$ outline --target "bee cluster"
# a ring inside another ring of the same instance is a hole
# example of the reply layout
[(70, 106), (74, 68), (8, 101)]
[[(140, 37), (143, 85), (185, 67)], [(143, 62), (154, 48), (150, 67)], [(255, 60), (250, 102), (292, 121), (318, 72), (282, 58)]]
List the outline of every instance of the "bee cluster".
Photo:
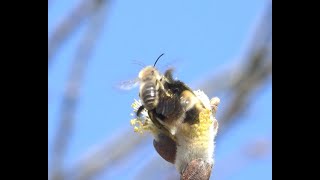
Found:
[[(154, 138), (153, 145), (160, 156), (167, 161), (175, 165), (181, 176), (188, 168), (193, 167), (192, 163), (206, 163), (211, 171), (214, 163), (214, 151), (215, 145), (214, 140), (218, 130), (218, 123), (215, 117), (215, 113), (220, 102), (219, 98), (215, 97), (210, 100), (206, 94), (200, 90), (194, 91), (181, 81), (173, 79), (172, 73), (172, 69), (167, 69), (163, 75), (154, 67), (156, 63), (163, 53), (157, 60), (153, 66), (147, 66), (141, 70), (138, 77), (140, 89), (139, 94), (139, 99), (132, 104), (136, 117), (130, 121), (134, 128), (135, 132), (143, 133), (144, 131), (148, 131), (152, 133)], [(199, 162), (195, 160), (200, 160)]]

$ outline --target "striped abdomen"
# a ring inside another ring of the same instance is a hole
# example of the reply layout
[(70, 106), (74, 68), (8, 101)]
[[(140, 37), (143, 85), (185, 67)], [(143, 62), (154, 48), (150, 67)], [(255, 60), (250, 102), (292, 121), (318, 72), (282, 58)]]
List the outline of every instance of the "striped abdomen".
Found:
[(145, 107), (147, 110), (151, 110), (155, 108), (158, 102), (158, 91), (156, 89), (155, 84), (151, 82), (146, 82), (148, 83), (145, 83), (142, 89), (141, 94), (141, 98)]

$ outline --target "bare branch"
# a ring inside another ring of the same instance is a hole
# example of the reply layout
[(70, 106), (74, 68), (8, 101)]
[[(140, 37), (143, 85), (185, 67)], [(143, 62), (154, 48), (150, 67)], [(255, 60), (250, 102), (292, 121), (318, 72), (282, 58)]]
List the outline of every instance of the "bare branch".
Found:
[[(235, 173), (249, 165), (252, 162), (260, 159), (265, 157), (271, 153), (271, 146), (272, 140), (268, 137), (265, 137), (261, 138), (257, 138), (249, 140), (247, 141), (249, 142), (242, 145), (238, 148), (236, 149), (224, 158), (218, 162), (219, 164), (215, 170), (213, 177), (215, 179), (225, 179)], [(230, 162), (234, 162), (232, 163), (230, 165)]]
[(64, 18), (62, 22), (58, 24), (48, 41), (48, 64), (50, 64), (53, 56), (57, 51), (63, 42), (65, 42), (70, 35), (71, 34), (72, 34), (85, 18), (89, 16), (95, 9), (95, 5), (101, 3), (102, 0), (82, 0), (77, 7), (73, 9), (69, 15), (65, 18)]
[(113, 143), (107, 143), (100, 145), (93, 151), (87, 155), (80, 162), (76, 163), (76, 167), (72, 169), (71, 173), (72, 179), (79, 179), (84, 180), (91, 179), (99, 174), (102, 170), (106, 170), (110, 166), (127, 157), (133, 152), (136, 147), (142, 144), (142, 142), (146, 141), (146, 136), (138, 136), (131, 131), (128, 131), (120, 134), (122, 135), (114, 139)]
[[(257, 27), (256, 34), (255, 38), (252, 40), (252, 44), (249, 49), (250, 53), (245, 59), (244, 64), (240, 67), (233, 73), (234, 69), (230, 69), (228, 70), (217, 78), (209, 78), (216, 81), (209, 83), (207, 82), (203, 87), (207, 92), (210, 95), (217, 93), (217, 89), (230, 92), (230, 96), (233, 96), (227, 107), (222, 110), (222, 115), (219, 119), (219, 134), (223, 132), (229, 124), (234, 121), (240, 112), (244, 112), (248, 107), (250, 100), (250, 98), (255, 90), (267, 80), (271, 76), (272, 72), (272, 40), (272, 27), (271, 29), (272, 20), (271, 16), (272, 8), (271, 4), (269, 4), (259, 26)], [(216, 87), (219, 86), (219, 82), (226, 82), (226, 81), (230, 83), (223, 84), (224, 89), (220, 88), (220, 89)], [(220, 135), (216, 138), (222, 137)]]
[(174, 177), (174, 179), (178, 180), (179, 179), (179, 175), (172, 164), (169, 163), (165, 161), (163, 161), (163, 159), (156, 154), (141, 168), (141, 171), (133, 178), (136, 179), (146, 180), (153, 179), (164, 179)]
[[(64, 179), (63, 176), (62, 169), (63, 159), (67, 146), (69, 140), (72, 132), (72, 127), (74, 123), (74, 114), (76, 107), (80, 88), (84, 73), (86, 67), (95, 42), (97, 39), (98, 35), (102, 28), (103, 19), (98, 16), (93, 18), (92, 23), (87, 32), (82, 40), (79, 45), (78, 50), (73, 63), (70, 75), (61, 107), (61, 117), (58, 128), (58, 132), (56, 134), (56, 138), (53, 147), (53, 179), (57, 180)], [(98, 13), (103, 10), (104, 4), (99, 1), (95, 1), (100, 3), (95, 5), (96, 13)]]
[(236, 116), (238, 116), (240, 112), (244, 112), (245, 109), (248, 108), (249, 102), (254, 90), (261, 85), (262, 85), (272, 72), (272, 62), (270, 61), (269, 63), (262, 68), (258, 68), (256, 69), (260, 69), (255, 72), (249, 73), (241, 78), (241, 79), (238, 84), (238, 86), (234, 88), (234, 93), (233, 98), (229, 104), (229, 106), (225, 108), (222, 115), (219, 120), (220, 125), (221, 125), (219, 129), (220, 133), (232, 122), (234, 121)]
[[(210, 96), (214, 96), (216, 93), (231, 90), (238, 87), (236, 86), (241, 82), (246, 81), (245, 77), (250, 76), (252, 72), (258, 71), (261, 69), (255, 69), (255, 68), (267, 62), (273, 58), (267, 56), (272, 56), (272, 6), (271, 1), (267, 6), (265, 11), (262, 16), (253, 34), (250, 46), (248, 48), (248, 55), (236, 59), (240, 60), (235, 64), (229, 64), (226, 69), (222, 72), (218, 74), (214, 74), (213, 76), (205, 78), (204, 82), (199, 85), (199, 88), (206, 92)], [(238, 64), (239, 61), (242, 64)]]

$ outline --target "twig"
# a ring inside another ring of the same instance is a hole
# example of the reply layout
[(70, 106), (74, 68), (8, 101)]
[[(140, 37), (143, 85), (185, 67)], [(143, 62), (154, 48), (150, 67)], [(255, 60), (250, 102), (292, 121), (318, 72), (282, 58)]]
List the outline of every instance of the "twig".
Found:
[[(221, 134), (231, 122), (234, 122), (239, 113), (244, 111), (248, 107), (249, 103), (249, 99), (253, 92), (258, 86), (263, 84), (267, 78), (271, 76), (272, 72), (272, 31), (271, 27), (272, 21), (272, 7), (270, 3), (268, 6), (262, 19), (258, 26), (255, 34), (255, 38), (252, 40), (252, 44), (249, 49), (250, 53), (245, 59), (245, 64), (241, 68), (236, 71), (236, 78), (231, 79), (233, 77), (227, 74), (235, 74), (229, 71), (235, 70), (231, 69), (225, 72), (226, 77), (220, 76), (214, 79), (215, 81), (207, 84), (214, 84), (214, 86), (203, 85), (208, 95), (212, 95), (213, 93), (217, 93), (217, 90), (224, 90), (226, 93), (228, 90), (233, 97), (227, 107), (222, 110), (222, 115), (218, 118), (219, 124), (219, 134), (220, 134), (217, 138), (221, 138)], [(219, 88), (219, 82), (225, 82), (226, 81), (230, 82), (224, 85), (225, 89)]]
[[(61, 117), (56, 135), (57, 135), (54, 143), (53, 150), (53, 179), (56, 180), (64, 179), (62, 169), (63, 159), (67, 146), (69, 140), (72, 132), (72, 128), (74, 121), (74, 113), (76, 108), (79, 92), (85, 69), (87, 64), (95, 42), (100, 31), (103, 23), (102, 19), (93, 19), (92, 23), (84, 37), (80, 43), (78, 49), (77, 53), (75, 57), (66, 89), (62, 104), (61, 113)], [(95, 5), (96, 13), (101, 11), (104, 4), (99, 1), (95, 1), (100, 3)], [(96, 16), (92, 18), (97, 18)]]
[(115, 163), (124, 159), (132, 153), (136, 147), (142, 144), (142, 142), (146, 141), (146, 136), (138, 136), (132, 132), (131, 128), (129, 133), (129, 131), (123, 133), (118, 137), (114, 139), (113, 143), (106, 143), (102, 145), (98, 145), (98, 146), (95, 150), (88, 154), (81, 160), (76, 164), (75, 168), (72, 169), (71, 172), (72, 179), (76, 179), (83, 180), (91, 179), (99, 174), (102, 170), (106, 170), (110, 165), (114, 165)]
[(260, 70), (258, 70), (242, 77), (238, 85), (234, 90), (233, 98), (227, 107), (225, 108), (223, 113), (219, 119), (221, 124), (220, 129), (219, 128), (220, 133), (223, 132), (226, 127), (234, 121), (236, 116), (241, 112), (245, 112), (243, 111), (248, 108), (250, 97), (253, 93), (252, 92), (258, 87), (263, 84), (264, 84), (265, 80), (271, 75), (272, 71), (272, 63), (270, 60), (269, 63), (262, 68), (256, 68)]
[(85, 18), (89, 16), (95, 8), (96, 7), (94, 6), (102, 0), (82, 0), (77, 7), (73, 9), (69, 15), (65, 18), (64, 18), (62, 22), (58, 24), (48, 41), (48, 64), (50, 65), (52, 57), (57, 51), (63, 42), (65, 42), (70, 35), (72, 34)]
[[(213, 176), (214, 179), (218, 179), (220, 180), (227, 179), (228, 176), (230, 176), (235, 173), (249, 165), (252, 161), (258, 160), (261, 158), (265, 157), (271, 153), (271, 141), (269, 138), (259, 139), (255, 139), (248, 140), (248, 143), (245, 143), (218, 162), (220, 164), (217, 168)], [(230, 162), (234, 162), (232, 163), (230, 165)]]
[[(165, 161), (158, 155), (155, 152), (155, 155), (141, 168), (142, 170), (136, 175), (134, 179), (144, 180), (155, 179), (160, 179), (169, 178), (174, 175), (171, 175), (171, 172), (174, 173), (175, 177), (175, 179), (179, 179), (179, 174), (177, 173), (172, 165)], [(171, 176), (167, 177), (167, 176), (169, 172)]]

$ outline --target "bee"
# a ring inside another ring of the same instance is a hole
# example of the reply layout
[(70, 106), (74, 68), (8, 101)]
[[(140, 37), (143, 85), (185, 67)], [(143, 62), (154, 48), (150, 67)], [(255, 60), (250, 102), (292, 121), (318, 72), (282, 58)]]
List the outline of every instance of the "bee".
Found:
[(163, 77), (160, 73), (155, 67), (156, 64), (160, 58), (160, 57), (164, 55), (165, 54), (161, 54), (157, 59), (155, 62), (153, 66), (148, 66), (144, 68), (140, 71), (138, 76), (140, 83), (140, 85), (139, 96), (141, 100), (143, 105), (139, 108), (137, 112), (137, 116), (139, 116), (141, 112), (144, 108), (148, 111), (155, 109), (158, 104), (159, 100), (159, 96), (163, 96), (166, 93), (163, 86)]
[(168, 89), (168, 83), (171, 83), (173, 80), (171, 73), (173, 69), (171, 68), (165, 71), (164, 75), (159, 72), (155, 67), (158, 61), (164, 54), (163, 52), (156, 60), (153, 66), (147, 66), (142, 69), (138, 74), (138, 78), (130, 82), (126, 82), (121, 85), (121, 89), (130, 89), (135, 86), (139, 84), (140, 88), (139, 89), (139, 95), (142, 105), (138, 109), (135, 116), (140, 116), (141, 112), (145, 109), (147, 112), (149, 117), (155, 126), (160, 130), (166, 135), (173, 139), (175, 138), (172, 135), (168, 130), (161, 122), (162, 121), (172, 116), (177, 109), (171, 107), (175, 107), (179, 108), (179, 102), (174, 95), (170, 89)]
[(138, 76), (140, 83), (139, 97), (141, 98), (142, 104), (138, 110), (136, 115), (139, 116), (142, 110), (145, 109), (147, 110), (149, 117), (152, 121), (159, 129), (163, 129), (166, 131), (170, 131), (170, 135), (171, 137), (175, 135), (175, 132), (178, 126), (186, 120), (190, 124), (196, 123), (199, 112), (196, 108), (204, 108), (204, 105), (198, 99), (191, 89), (186, 84), (179, 80), (174, 80), (173, 75), (173, 68), (167, 69), (163, 75), (154, 67), (158, 61), (163, 54), (161, 54), (155, 62), (153, 66), (148, 66), (144, 68), (140, 71)]
[(139, 116), (142, 111), (146, 110), (149, 117), (152, 122), (160, 132), (155, 137), (153, 144), (156, 150), (161, 157), (167, 161), (175, 165), (178, 171), (182, 174), (189, 163), (196, 159), (202, 159), (205, 163), (213, 164), (214, 138), (217, 133), (217, 129), (218, 125), (213, 113), (210, 101), (206, 95), (199, 91), (194, 91), (186, 84), (182, 81), (173, 78), (173, 68), (169, 68), (162, 75), (155, 67), (158, 61), (163, 55), (162, 53), (157, 59), (153, 66), (146, 66), (140, 71), (137, 80), (140, 84), (139, 95), (142, 104), (137, 110), (136, 115)]

